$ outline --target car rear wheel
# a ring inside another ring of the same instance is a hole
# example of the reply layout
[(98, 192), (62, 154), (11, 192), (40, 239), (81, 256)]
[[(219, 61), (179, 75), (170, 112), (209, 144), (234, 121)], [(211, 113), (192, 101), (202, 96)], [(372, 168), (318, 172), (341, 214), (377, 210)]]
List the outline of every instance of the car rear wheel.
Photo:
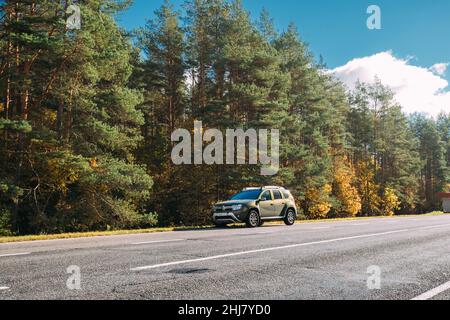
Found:
[(290, 226), (294, 225), (296, 218), (296, 216), (294, 210), (290, 209), (289, 208), (284, 219), (284, 223), (289, 226)]
[(260, 218), (259, 214), (256, 210), (252, 210), (251, 212), (250, 210), (246, 223), (247, 227), (251, 228), (255, 228), (259, 226), (260, 224)]

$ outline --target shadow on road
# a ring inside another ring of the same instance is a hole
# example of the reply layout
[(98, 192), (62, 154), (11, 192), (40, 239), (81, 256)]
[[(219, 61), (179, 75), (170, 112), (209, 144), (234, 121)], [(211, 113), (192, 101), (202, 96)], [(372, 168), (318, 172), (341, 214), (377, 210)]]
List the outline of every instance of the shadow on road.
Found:
[[(212, 227), (214, 226), (202, 228), (195, 227), (189, 228), (176, 228), (172, 231), (177, 232), (200, 232), (204, 231), (223, 230), (237, 230), (246, 229), (248, 228), (244, 225), (232, 225), (234, 226), (216, 227)], [(262, 229), (278, 227), (283, 227), (283, 225), (265, 225), (267, 226), (262, 226), (256, 229)]]

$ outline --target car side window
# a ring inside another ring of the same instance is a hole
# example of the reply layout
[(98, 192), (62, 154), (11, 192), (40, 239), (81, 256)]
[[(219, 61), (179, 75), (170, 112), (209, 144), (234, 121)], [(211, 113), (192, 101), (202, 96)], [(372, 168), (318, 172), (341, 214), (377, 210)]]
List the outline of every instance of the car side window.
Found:
[(277, 190), (273, 190), (274, 199), (277, 200), (283, 199), (282, 198), (281, 192)]
[(289, 192), (290, 191), (284, 190), (282, 191), (285, 199), (289, 199), (291, 196)]
[(268, 201), (272, 200), (271, 196), (270, 191), (265, 191), (261, 196), (261, 200), (264, 201)]

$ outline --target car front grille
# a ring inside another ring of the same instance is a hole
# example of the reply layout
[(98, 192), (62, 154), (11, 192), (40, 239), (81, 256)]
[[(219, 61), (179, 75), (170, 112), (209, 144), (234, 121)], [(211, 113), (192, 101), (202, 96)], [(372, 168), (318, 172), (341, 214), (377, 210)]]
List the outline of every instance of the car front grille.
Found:
[(215, 210), (216, 213), (232, 213), (233, 211), (231, 206), (223, 206), (221, 207), (216, 207)]

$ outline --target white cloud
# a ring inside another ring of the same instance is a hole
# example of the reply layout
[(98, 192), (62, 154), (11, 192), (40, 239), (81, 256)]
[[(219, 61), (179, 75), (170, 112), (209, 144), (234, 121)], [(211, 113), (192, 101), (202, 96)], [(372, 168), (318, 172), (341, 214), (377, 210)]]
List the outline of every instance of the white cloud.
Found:
[(438, 64), (434, 64), (431, 68), (430, 66), (430, 70), (438, 75), (443, 76), (444, 76), (448, 66), (449, 66), (449, 63), (436, 63)]
[(393, 91), (396, 99), (403, 107), (404, 111), (408, 113), (417, 112), (424, 112), (434, 116), (441, 111), (450, 112), (450, 91), (449, 82), (443, 77), (448, 65), (447, 63), (439, 63), (434, 65), (428, 69), (423, 67), (415, 66), (410, 63), (411, 59), (404, 59), (396, 58), (391, 51), (385, 51), (371, 56), (355, 59), (350, 61), (346, 64), (331, 71), (345, 84), (352, 89), (357, 81), (369, 83), (374, 83), (376, 76), (385, 85), (390, 87)]

